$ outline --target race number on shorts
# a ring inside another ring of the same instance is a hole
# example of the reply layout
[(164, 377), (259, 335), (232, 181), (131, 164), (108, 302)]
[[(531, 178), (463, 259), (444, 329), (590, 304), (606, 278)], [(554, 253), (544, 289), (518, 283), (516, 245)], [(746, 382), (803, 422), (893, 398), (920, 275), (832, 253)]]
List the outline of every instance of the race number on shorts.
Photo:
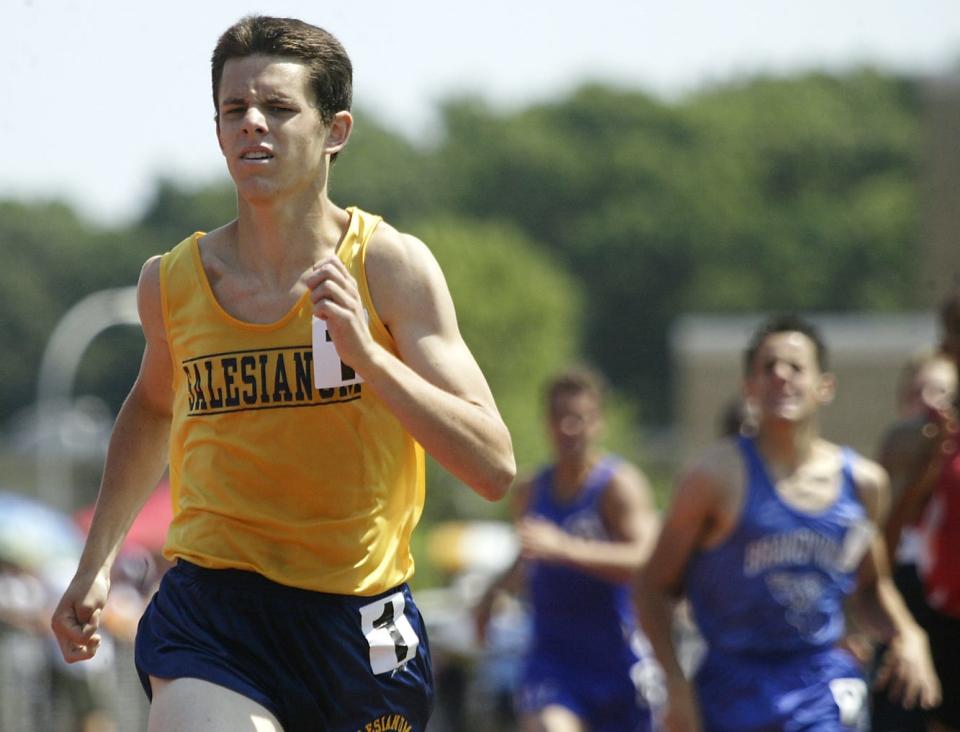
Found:
[(363, 378), (356, 374), (352, 368), (342, 362), (330, 337), (325, 320), (312, 316), (312, 338), (314, 377), (315, 386), (319, 389), (329, 389), (363, 382)]
[(857, 729), (861, 729), (867, 715), (867, 687), (864, 680), (857, 678), (838, 678), (830, 681), (829, 686), (832, 695), (839, 709), (841, 725)]
[(370, 648), (370, 665), (375, 675), (389, 672), (405, 664), (416, 656), (419, 639), (404, 613), (405, 601), (402, 593), (398, 592), (359, 608), (362, 630)]

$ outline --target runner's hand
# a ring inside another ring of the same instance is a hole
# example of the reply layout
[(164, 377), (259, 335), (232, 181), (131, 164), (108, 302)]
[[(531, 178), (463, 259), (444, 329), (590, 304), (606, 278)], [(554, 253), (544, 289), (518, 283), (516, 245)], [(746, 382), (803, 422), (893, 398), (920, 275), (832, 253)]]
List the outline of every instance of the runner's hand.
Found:
[(889, 697), (907, 709), (918, 707), (929, 709), (939, 705), (941, 698), (941, 687), (932, 663), (927, 636), (920, 628), (908, 631), (893, 639), (882, 659), (875, 680), (875, 688), (886, 689)]
[(554, 562), (561, 562), (566, 555), (566, 549), (571, 537), (552, 522), (545, 519), (533, 516), (529, 516), (522, 519), (517, 526), (517, 532), (520, 543), (520, 554), (524, 559)]
[(75, 577), (61, 599), (52, 617), (51, 626), (65, 661), (69, 663), (90, 659), (97, 653), (101, 640), (99, 630), (102, 611), (106, 603), (110, 583), (108, 573), (101, 571), (92, 580), (79, 576)]
[(361, 374), (373, 344), (357, 283), (341, 260), (335, 256), (330, 256), (318, 262), (306, 280), (313, 306), (313, 314), (326, 322), (328, 331), (342, 361)]

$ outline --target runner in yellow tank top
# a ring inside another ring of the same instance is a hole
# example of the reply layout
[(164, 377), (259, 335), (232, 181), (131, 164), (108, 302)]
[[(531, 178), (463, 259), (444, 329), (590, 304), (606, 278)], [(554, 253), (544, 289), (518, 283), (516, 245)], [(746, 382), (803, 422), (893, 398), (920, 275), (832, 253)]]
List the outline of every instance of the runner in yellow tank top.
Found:
[[(203, 237), (196, 233), (161, 260), (161, 295), (175, 383), (170, 464), (175, 513), (164, 554), (169, 558), (182, 558), (204, 567), (249, 569), (285, 585), (333, 593), (369, 595), (394, 587), (409, 579), (414, 567), (408, 543), (425, 499), (423, 451), (375, 391), (351, 378), (344, 381), (338, 362), (334, 380), (320, 388), (315, 385), (311, 337), (312, 304), (306, 291), (290, 310), (274, 323), (254, 324), (233, 317), (218, 303), (202, 265)], [(369, 296), (364, 264), (367, 247), (382, 224), (380, 219), (357, 209), (348, 209), (350, 220), (337, 252), (355, 281), (374, 341), (395, 356), (398, 349)], [(391, 531), (369, 531), (370, 521), (382, 521)], [(274, 486), (285, 487), (279, 496)]]
[(408, 542), (423, 506), (423, 449), (479, 494), (494, 501), (504, 495), (516, 473), (510, 438), (483, 375), (460, 335), (445, 279), (425, 244), (358, 209), (341, 209), (327, 197), (328, 169), (351, 135), (351, 64), (339, 42), (323, 30), (299, 21), (252, 16), (226, 30), (213, 53), (212, 70), (218, 141), (237, 191), (238, 218), (207, 234), (194, 234), (165, 255), (148, 260), (141, 274), (137, 295), (146, 344), (141, 371), (118, 417), (111, 441), (96, 513), (77, 572), (51, 621), (66, 661), (90, 659), (97, 651), (99, 616), (107, 597), (110, 570), (124, 535), (169, 461), (176, 513), (164, 553), (176, 561), (146, 613), (137, 638), (137, 668), (151, 701), (150, 730), (287, 730), (425, 729), (432, 694), (430, 663), (421, 621), (405, 583), (414, 570)]

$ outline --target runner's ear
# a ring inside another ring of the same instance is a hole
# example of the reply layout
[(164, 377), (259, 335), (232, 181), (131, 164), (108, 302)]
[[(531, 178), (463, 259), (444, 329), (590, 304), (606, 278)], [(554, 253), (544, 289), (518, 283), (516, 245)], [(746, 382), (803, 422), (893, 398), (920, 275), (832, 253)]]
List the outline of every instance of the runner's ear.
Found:
[(834, 374), (830, 373), (822, 373), (817, 386), (817, 397), (819, 402), (825, 405), (830, 403), (834, 400), (836, 393), (836, 378)]
[(327, 152), (332, 155), (341, 151), (347, 143), (352, 130), (353, 118), (349, 111), (340, 111), (335, 114), (333, 119), (326, 130), (326, 140), (325, 147)]

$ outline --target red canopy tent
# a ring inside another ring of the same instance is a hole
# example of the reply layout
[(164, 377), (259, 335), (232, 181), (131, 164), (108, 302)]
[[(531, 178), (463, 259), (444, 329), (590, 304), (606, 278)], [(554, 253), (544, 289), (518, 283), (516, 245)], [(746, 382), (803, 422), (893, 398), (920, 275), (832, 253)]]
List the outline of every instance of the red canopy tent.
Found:
[[(169, 481), (165, 477), (157, 486), (139, 513), (125, 539), (124, 548), (140, 547), (156, 554), (160, 552), (166, 539), (167, 531), (173, 515)], [(95, 505), (89, 505), (77, 511), (73, 518), (85, 533), (89, 531)]]

